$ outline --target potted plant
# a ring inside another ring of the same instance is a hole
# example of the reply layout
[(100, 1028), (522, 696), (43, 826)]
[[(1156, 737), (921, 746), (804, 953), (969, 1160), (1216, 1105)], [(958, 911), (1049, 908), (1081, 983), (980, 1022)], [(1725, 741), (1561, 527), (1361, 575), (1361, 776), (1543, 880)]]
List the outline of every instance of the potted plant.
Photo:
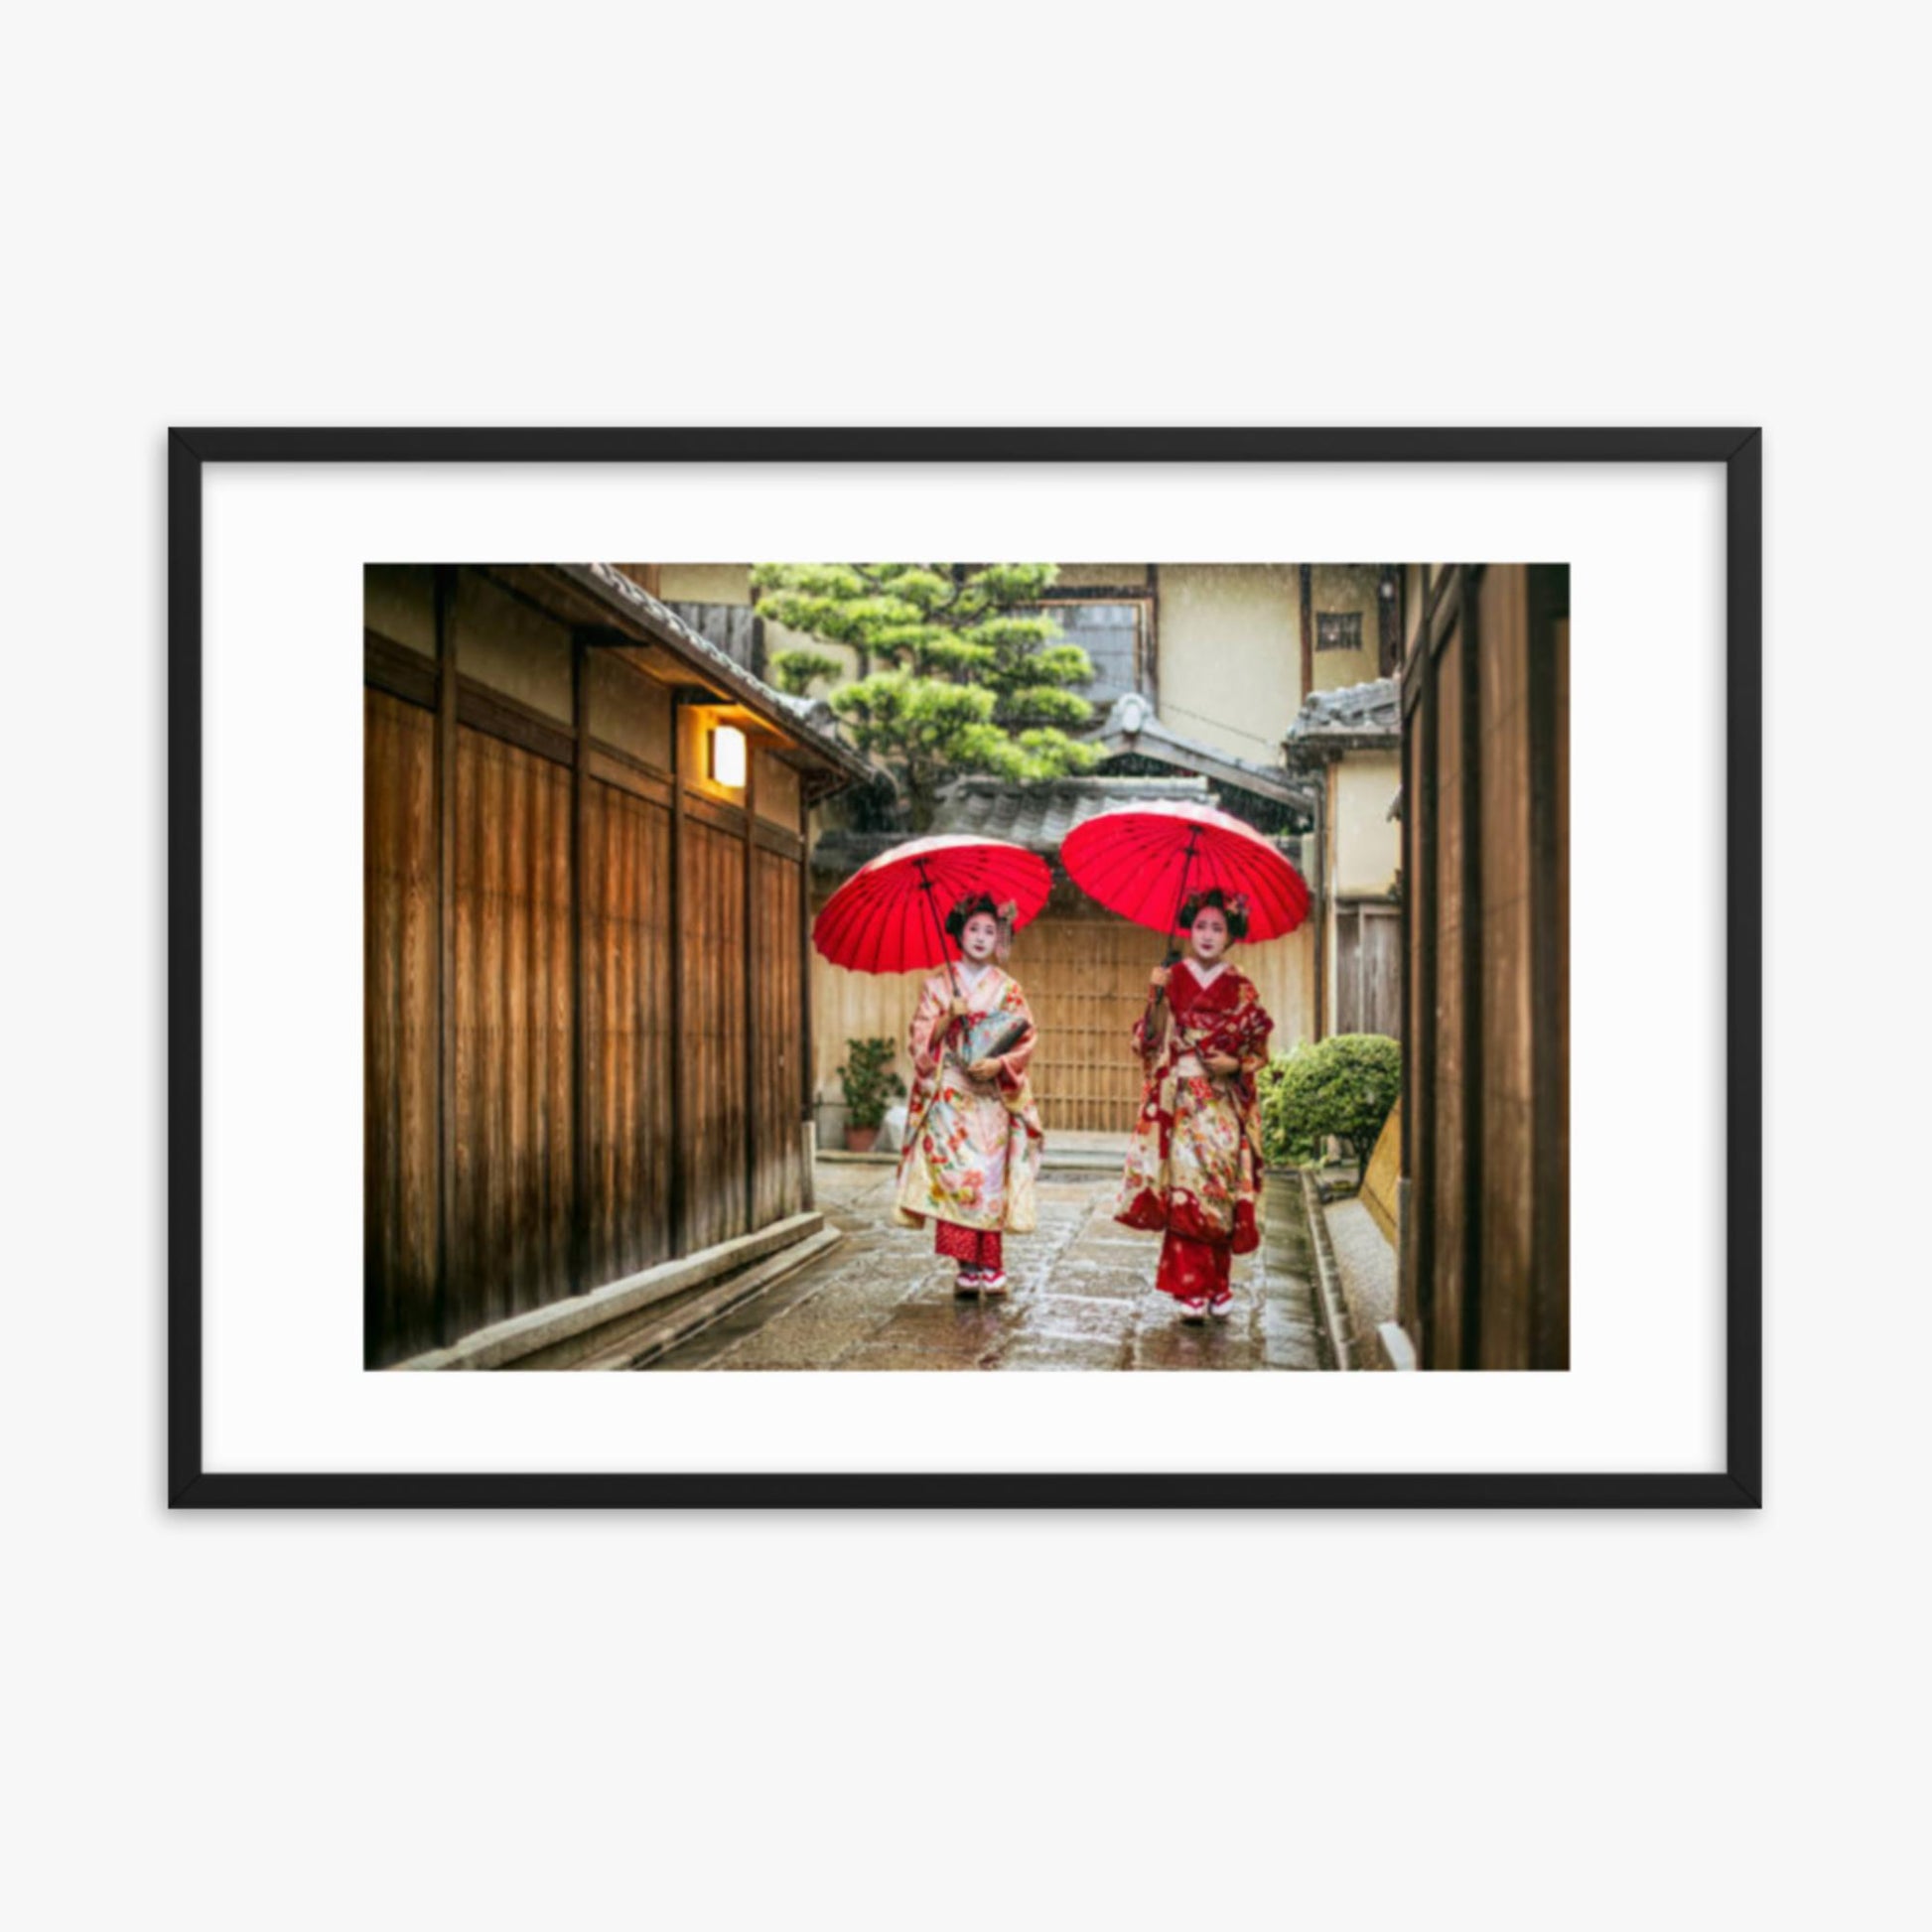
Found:
[(904, 1095), (907, 1089), (891, 1065), (896, 1053), (895, 1043), (887, 1037), (848, 1038), (848, 1059), (838, 1070), (843, 1090), (846, 1112), (845, 1138), (848, 1152), (870, 1152), (891, 1100)]

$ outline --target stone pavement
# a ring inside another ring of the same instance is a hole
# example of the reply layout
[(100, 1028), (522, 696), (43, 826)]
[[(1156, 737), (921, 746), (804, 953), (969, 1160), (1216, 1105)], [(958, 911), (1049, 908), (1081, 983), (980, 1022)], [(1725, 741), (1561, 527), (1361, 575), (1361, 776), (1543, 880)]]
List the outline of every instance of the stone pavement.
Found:
[(1152, 1287), (1160, 1240), (1112, 1222), (1113, 1174), (1043, 1174), (1038, 1187), (1038, 1231), (1005, 1246), (1011, 1293), (1003, 1300), (955, 1300), (950, 1265), (931, 1254), (931, 1231), (895, 1228), (889, 1219), (895, 1171), (887, 1166), (820, 1162), (816, 1168), (817, 1205), (846, 1238), (819, 1260), (650, 1364), (646, 1371), (723, 1369), (958, 1370), (1314, 1370), (1326, 1366), (1317, 1336), (1308, 1237), (1296, 1188), (1277, 1190), (1263, 1252), (1235, 1259), (1232, 1318), (1198, 1328), (1177, 1323), (1174, 1304)]

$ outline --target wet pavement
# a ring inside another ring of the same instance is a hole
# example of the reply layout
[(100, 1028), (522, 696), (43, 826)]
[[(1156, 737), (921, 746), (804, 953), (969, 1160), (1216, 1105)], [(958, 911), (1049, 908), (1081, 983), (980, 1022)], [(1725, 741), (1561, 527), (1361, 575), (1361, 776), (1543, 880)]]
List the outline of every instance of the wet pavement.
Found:
[(1039, 1229), (1005, 1243), (1010, 1294), (1002, 1300), (956, 1300), (951, 1265), (932, 1254), (932, 1233), (890, 1224), (893, 1167), (820, 1162), (815, 1171), (818, 1207), (846, 1238), (817, 1261), (650, 1364), (649, 1370), (1316, 1370), (1327, 1366), (1316, 1330), (1311, 1261), (1296, 1188), (1272, 1203), (1264, 1250), (1233, 1263), (1234, 1312), (1226, 1323), (1181, 1325), (1173, 1303), (1152, 1288), (1160, 1237), (1130, 1231), (1109, 1218), (1116, 1182), (1114, 1174), (1048, 1173), (1037, 1186)]

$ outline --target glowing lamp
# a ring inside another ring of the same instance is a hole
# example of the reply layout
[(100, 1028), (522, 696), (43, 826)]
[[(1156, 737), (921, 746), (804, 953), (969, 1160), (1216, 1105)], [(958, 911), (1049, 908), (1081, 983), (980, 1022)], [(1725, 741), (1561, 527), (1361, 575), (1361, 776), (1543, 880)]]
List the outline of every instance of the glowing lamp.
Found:
[(722, 724), (712, 728), (709, 734), (709, 774), (713, 782), (730, 788), (743, 788), (747, 781), (747, 741), (745, 733), (737, 727)]

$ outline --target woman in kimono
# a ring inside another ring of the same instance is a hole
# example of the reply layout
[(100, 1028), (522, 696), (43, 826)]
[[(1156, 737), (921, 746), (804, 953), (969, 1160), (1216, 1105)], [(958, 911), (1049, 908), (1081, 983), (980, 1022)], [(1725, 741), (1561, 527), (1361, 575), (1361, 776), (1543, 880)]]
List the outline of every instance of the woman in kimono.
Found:
[(1043, 1137), (1026, 1073), (1037, 1036), (1023, 991), (1001, 965), (1010, 950), (1014, 909), (982, 895), (960, 899), (945, 922), (965, 957), (953, 970), (927, 979), (910, 1030), (909, 1052), (914, 1072), (893, 1220), (907, 1227), (933, 1222), (936, 1253), (955, 1262), (957, 1295), (1005, 1295), (1003, 1233), (1035, 1230), (1035, 1181)]
[(1166, 1231), (1155, 1286), (1177, 1301), (1181, 1320), (1196, 1324), (1207, 1314), (1224, 1320), (1231, 1311), (1230, 1260), (1259, 1246), (1262, 1152), (1256, 1074), (1265, 1063), (1273, 1024), (1249, 979), (1225, 960), (1227, 945), (1247, 932), (1245, 899), (1214, 889), (1195, 895), (1181, 909), (1180, 924), (1188, 936), (1188, 956), (1152, 974), (1149, 1007), (1133, 1034), (1146, 1070), (1142, 1104), (1130, 1147), (1114, 1218), (1133, 1228)]

